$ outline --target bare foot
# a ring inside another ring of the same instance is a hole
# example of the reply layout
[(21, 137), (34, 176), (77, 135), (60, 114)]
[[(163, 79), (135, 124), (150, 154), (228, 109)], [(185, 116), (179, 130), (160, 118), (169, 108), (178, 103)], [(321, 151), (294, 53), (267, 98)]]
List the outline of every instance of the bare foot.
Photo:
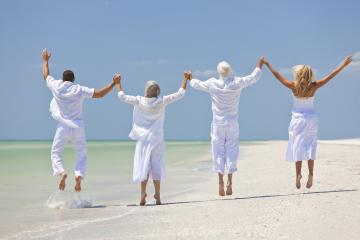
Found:
[(231, 184), (227, 184), (226, 191), (226, 195), (232, 195), (232, 185)]
[(141, 206), (145, 206), (146, 202), (146, 200), (147, 194), (145, 193), (141, 193), (141, 199), (139, 205)]
[(60, 176), (59, 189), (62, 191), (64, 191), (66, 185), (66, 181), (67, 175), (64, 171)]
[(225, 184), (221, 183), (223, 184), (219, 183), (219, 196), (225, 196), (224, 185)]
[(301, 185), (301, 182), (300, 182), (302, 178), (302, 175), (300, 174), (298, 174), (296, 178), (296, 188), (299, 189), (300, 189)]
[(76, 183), (74, 188), (76, 192), (80, 192), (81, 190), (81, 176), (79, 176), (75, 177), (75, 179)]
[(154, 197), (156, 200), (156, 205), (161, 205), (162, 204), (160, 198), (160, 194), (158, 195), (155, 194)]
[(308, 175), (308, 180), (306, 186), (306, 188), (310, 189), (312, 187), (313, 183), (313, 175), (308, 174), (310, 175)]

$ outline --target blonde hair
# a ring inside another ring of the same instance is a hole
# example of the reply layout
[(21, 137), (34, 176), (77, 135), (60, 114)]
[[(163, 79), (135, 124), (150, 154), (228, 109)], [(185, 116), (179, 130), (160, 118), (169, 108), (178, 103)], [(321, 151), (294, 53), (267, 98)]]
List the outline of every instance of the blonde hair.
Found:
[(231, 66), (228, 62), (224, 61), (220, 61), (222, 62), (219, 62), (217, 66), (217, 70), (220, 76), (223, 77), (228, 77), (232, 74), (232, 70)]
[(160, 87), (158, 83), (155, 81), (151, 80), (147, 82), (145, 88), (145, 94), (144, 92), (145, 97), (150, 98), (154, 97), (158, 97), (160, 94)]
[(313, 71), (310, 66), (306, 65), (297, 65), (293, 67), (295, 86), (294, 95), (297, 97), (310, 97), (314, 95), (316, 89), (316, 85), (314, 81), (314, 76)]

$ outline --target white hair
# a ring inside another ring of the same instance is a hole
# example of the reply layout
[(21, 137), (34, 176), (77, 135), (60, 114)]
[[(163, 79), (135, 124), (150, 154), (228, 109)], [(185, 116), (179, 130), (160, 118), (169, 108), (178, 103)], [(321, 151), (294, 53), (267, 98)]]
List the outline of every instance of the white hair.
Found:
[(145, 94), (144, 92), (145, 97), (150, 98), (154, 97), (158, 97), (160, 94), (160, 88), (159, 84), (156, 81), (150, 80), (146, 83), (145, 88)]
[(223, 77), (227, 77), (231, 76), (232, 72), (232, 70), (231, 66), (228, 62), (224, 61), (220, 61), (222, 62), (219, 62), (217, 66), (217, 70), (220, 76)]

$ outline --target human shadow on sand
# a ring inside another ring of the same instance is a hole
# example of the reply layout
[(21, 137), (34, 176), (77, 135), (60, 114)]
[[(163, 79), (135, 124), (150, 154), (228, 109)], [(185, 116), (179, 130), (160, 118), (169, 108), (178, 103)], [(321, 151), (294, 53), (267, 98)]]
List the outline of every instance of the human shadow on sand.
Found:
[[(166, 202), (161, 204), (164, 205), (174, 205), (182, 204), (203, 203), (207, 202), (224, 201), (244, 200), (255, 199), (273, 198), (282, 197), (294, 196), (303, 195), (309, 195), (318, 194), (320, 195), (330, 193), (336, 193), (351, 192), (358, 191), (358, 189), (340, 189), (338, 190), (328, 190), (320, 191), (306, 192), (298, 193), (280, 194), (276, 194), (260, 195), (256, 196), (238, 197), (232, 197), (222, 198), (203, 200), (184, 201), (170, 202)], [(130, 204), (126, 206), (128, 207), (132, 207), (139, 206), (138, 204)], [(146, 206), (155, 206), (155, 204), (153, 203), (148, 203), (150, 204), (146, 204)]]

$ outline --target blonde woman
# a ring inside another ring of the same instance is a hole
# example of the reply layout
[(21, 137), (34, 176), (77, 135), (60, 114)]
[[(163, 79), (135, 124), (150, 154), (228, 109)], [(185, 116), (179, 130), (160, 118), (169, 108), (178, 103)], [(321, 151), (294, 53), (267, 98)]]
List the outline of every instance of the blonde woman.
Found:
[(306, 65), (298, 65), (293, 67), (294, 77), (294, 81), (289, 81), (280, 74), (265, 60), (265, 64), (273, 74), (283, 85), (291, 90), (293, 94), (293, 102), (292, 117), (289, 128), (289, 140), (286, 155), (286, 161), (295, 162), (296, 168), (296, 188), (300, 190), (302, 177), (301, 173), (302, 161), (308, 161), (308, 168), (309, 172), (306, 187), (311, 188), (313, 184), (313, 175), (314, 161), (316, 158), (318, 120), (314, 110), (314, 103), (316, 91), (327, 83), (333, 78), (342, 70), (349, 65), (352, 60), (351, 56), (348, 56), (335, 70), (319, 81), (315, 81), (314, 77), (314, 73), (310, 66)]
[(188, 79), (185, 77), (182, 81), (180, 89), (175, 93), (161, 97), (160, 94), (160, 86), (154, 81), (149, 81), (146, 83), (144, 96), (135, 96), (125, 95), (122, 87), (121, 80), (118, 84), (118, 96), (120, 100), (126, 103), (134, 105), (133, 118), (133, 126), (129, 136), (132, 139), (137, 141), (134, 158), (133, 175), (133, 181), (137, 182), (141, 182), (141, 196), (140, 205), (143, 206), (146, 204), (146, 188), (149, 178), (153, 180), (155, 191), (154, 197), (157, 205), (161, 205), (160, 194), (160, 182), (165, 178), (164, 145), (164, 139), (163, 128), (166, 106), (184, 97)]

